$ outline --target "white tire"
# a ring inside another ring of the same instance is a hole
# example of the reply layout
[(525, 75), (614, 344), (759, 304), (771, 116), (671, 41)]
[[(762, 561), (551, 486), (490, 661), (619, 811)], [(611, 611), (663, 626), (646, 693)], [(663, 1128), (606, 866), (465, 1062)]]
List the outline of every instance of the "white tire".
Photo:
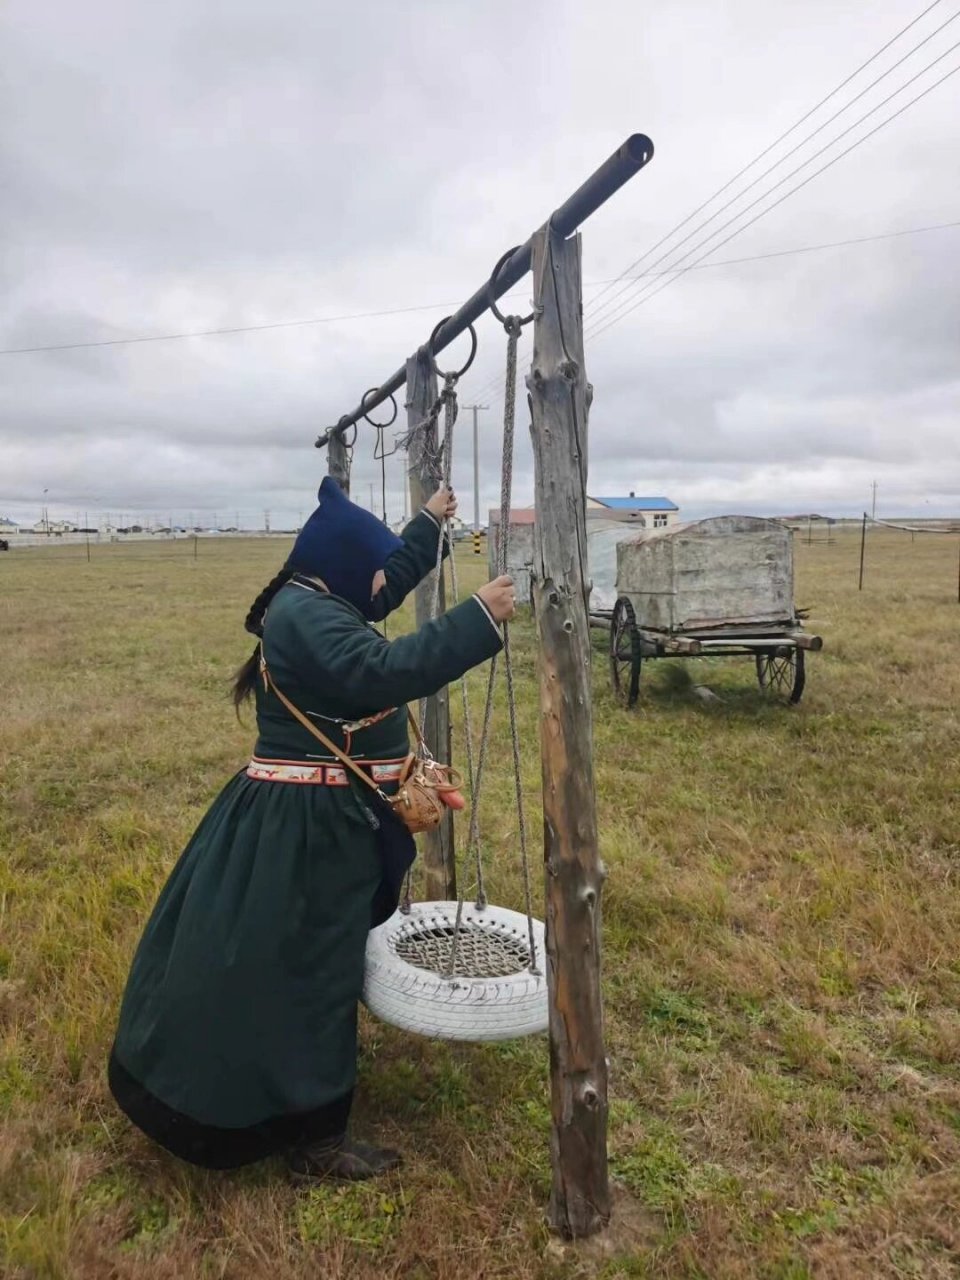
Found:
[(548, 1028), (548, 1014), (544, 925), (533, 920), (536, 973), (529, 968), (529, 937), (527, 917), (519, 912), (489, 905), (479, 911), (474, 904), (464, 903), (457, 953), (465, 962), (473, 944), (483, 947), (484, 935), (508, 956), (516, 957), (517, 971), (493, 977), (443, 976), (443, 964), (440, 973), (404, 958), (424, 939), (438, 938), (448, 947), (457, 916), (457, 902), (415, 903), (407, 914), (399, 912), (369, 934), (363, 1000), (370, 1011), (385, 1022), (420, 1035), (449, 1040), (482, 1041), (505, 1040), (543, 1032)]

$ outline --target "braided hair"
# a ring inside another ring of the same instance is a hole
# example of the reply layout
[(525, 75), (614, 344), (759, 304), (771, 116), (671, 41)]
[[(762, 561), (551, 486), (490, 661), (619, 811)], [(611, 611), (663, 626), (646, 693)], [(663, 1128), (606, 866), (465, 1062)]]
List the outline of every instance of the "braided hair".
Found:
[[(252, 604), (244, 622), (245, 630), (261, 638), (263, 631), (263, 622), (268, 606), (274, 597), (293, 575), (294, 569), (284, 566), (260, 593)], [(259, 663), (259, 643), (245, 662), (237, 671), (234, 678), (232, 697), (238, 716), (243, 703), (253, 694), (256, 685)]]

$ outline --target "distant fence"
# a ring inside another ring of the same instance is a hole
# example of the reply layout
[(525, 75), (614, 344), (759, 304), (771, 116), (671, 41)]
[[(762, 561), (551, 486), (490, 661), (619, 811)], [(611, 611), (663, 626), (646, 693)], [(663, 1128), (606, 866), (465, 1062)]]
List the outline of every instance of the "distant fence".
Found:
[[(910, 534), (912, 542), (918, 534), (925, 535), (960, 536), (960, 521), (943, 520), (931, 521), (914, 521), (909, 523), (880, 520), (864, 512), (862, 517), (860, 547), (858, 590), (863, 591), (865, 571), (868, 527), (873, 526), (889, 530)], [(957, 601), (960, 605), (960, 539), (958, 540), (957, 591)]]
[(0, 533), (0, 553), (5, 549), (7, 554), (48, 552), (63, 553), (73, 559), (79, 556), (91, 560), (98, 556), (134, 555), (146, 559), (165, 559), (209, 555), (214, 547), (241, 541), (254, 540), (292, 542), (296, 535), (294, 531), (251, 531), (232, 533), (187, 533), (169, 534), (131, 533), (127, 534), (109, 533), (18, 534)]

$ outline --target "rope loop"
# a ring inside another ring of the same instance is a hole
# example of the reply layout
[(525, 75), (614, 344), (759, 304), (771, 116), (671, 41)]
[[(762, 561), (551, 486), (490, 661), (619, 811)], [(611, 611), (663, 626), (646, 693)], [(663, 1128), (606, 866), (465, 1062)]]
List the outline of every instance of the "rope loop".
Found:
[(493, 314), (510, 333), (510, 321), (516, 320), (517, 324), (522, 328), (536, 317), (536, 308), (525, 318), (515, 317), (505, 317), (497, 307), (494, 289), (498, 277), (503, 267), (512, 257), (521, 246), (515, 246), (501, 256), (493, 270), (487, 285), (487, 295), (489, 308)]
[(452, 317), (448, 315), (438, 323), (431, 334), (427, 344), (427, 350), (429, 354), (434, 372), (447, 383), (451, 378), (454, 383), (466, 373), (472, 365), (478, 349), (478, 342), (475, 328), (472, 323), (468, 325), (471, 342), (470, 353), (466, 362), (462, 368), (455, 372), (445, 373), (440, 370), (433, 351), (433, 342), (443, 327)]

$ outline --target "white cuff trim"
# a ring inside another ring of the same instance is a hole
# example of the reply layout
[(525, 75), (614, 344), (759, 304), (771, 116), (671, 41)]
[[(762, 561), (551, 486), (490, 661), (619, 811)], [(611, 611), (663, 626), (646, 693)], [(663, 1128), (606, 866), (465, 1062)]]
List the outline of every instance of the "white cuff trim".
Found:
[(473, 598), (479, 605), (492, 626), (493, 626), (498, 636), (502, 636), (500, 625), (495, 620), (485, 603), (479, 595), (474, 594)]

